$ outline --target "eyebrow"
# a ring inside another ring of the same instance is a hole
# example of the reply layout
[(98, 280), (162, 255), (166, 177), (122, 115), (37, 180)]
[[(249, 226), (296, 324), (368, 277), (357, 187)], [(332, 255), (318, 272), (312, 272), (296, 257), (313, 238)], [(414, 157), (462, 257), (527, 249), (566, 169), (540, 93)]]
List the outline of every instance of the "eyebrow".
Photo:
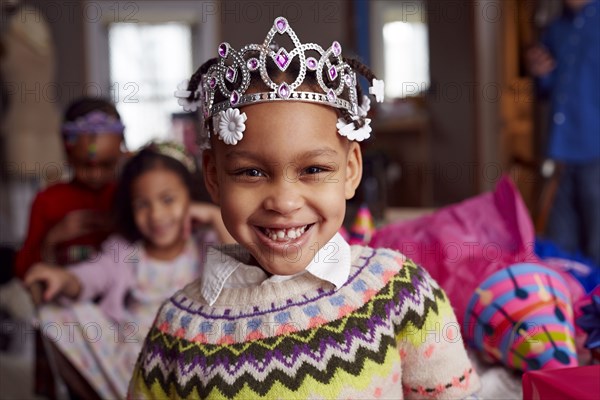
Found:
[[(326, 146), (321, 148), (309, 151), (299, 154), (295, 157), (296, 159), (309, 158), (313, 158), (321, 156), (334, 156), (339, 153), (331, 147)], [(235, 150), (235, 149), (228, 152), (225, 156), (228, 159), (241, 158), (245, 158), (255, 160), (259, 160), (262, 158), (254, 152), (247, 151), (243, 150)]]
[[(177, 192), (177, 189), (172, 187), (168, 187), (168, 188), (163, 189), (156, 194), (159, 196), (167, 195), (171, 195), (175, 192)], [(146, 199), (146, 196), (142, 196), (134, 194), (132, 194), (132, 200)]]

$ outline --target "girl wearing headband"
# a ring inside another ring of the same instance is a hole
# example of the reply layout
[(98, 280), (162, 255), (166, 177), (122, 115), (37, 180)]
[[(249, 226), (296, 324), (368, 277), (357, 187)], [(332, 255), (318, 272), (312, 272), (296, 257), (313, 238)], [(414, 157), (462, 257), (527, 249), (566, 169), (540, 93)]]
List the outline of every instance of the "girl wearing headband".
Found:
[[(124, 127), (115, 106), (109, 100), (85, 97), (74, 101), (66, 111), (62, 130), (64, 147), (69, 164), (70, 180), (53, 184), (37, 194), (31, 209), (29, 226), (26, 239), (15, 260), (15, 274), (21, 279), (34, 263), (42, 261), (67, 265), (85, 260), (97, 251), (110, 232), (110, 228), (106, 222), (113, 198), (116, 185), (116, 171), (118, 163), (124, 156), (122, 151)], [(58, 171), (59, 175), (68, 175), (63, 165), (42, 165), (41, 170)]]

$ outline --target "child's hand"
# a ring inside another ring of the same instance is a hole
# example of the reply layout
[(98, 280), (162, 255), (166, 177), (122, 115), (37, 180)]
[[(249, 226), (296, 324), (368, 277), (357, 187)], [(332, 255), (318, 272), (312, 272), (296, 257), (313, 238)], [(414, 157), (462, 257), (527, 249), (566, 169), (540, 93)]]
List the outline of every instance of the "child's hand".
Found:
[(184, 237), (187, 238), (190, 236), (192, 229), (192, 225), (195, 223), (210, 225), (214, 228), (218, 235), (221, 243), (235, 243), (235, 239), (231, 236), (225, 227), (222, 219), (219, 207), (208, 203), (203, 203), (198, 202), (190, 204), (187, 217), (184, 222)]
[(108, 228), (108, 218), (102, 213), (89, 210), (76, 210), (69, 213), (60, 221), (49, 230), (44, 239), (42, 245), (42, 256), (44, 261), (50, 262), (54, 260), (54, 249), (57, 244), (82, 236), (86, 234), (98, 231), (102, 231)]
[(41, 263), (34, 265), (25, 277), (25, 283), (27, 287), (31, 287), (38, 283), (44, 284), (45, 288), (43, 295), (43, 301), (50, 301), (58, 295), (64, 295), (73, 298), (77, 298), (81, 290), (81, 286), (78, 278), (66, 269)]
[(544, 47), (539, 45), (531, 47), (527, 52), (526, 55), (526, 60), (529, 71), (532, 76), (537, 77), (541, 77), (546, 75), (552, 71), (555, 67), (555, 62), (551, 55)]

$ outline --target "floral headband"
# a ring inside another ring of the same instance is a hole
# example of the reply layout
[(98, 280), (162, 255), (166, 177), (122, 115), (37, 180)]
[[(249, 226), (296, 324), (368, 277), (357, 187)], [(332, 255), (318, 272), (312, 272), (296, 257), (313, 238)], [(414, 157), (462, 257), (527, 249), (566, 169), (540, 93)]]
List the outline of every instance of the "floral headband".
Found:
[(64, 136), (76, 136), (80, 134), (123, 134), (125, 128), (121, 121), (117, 118), (102, 111), (97, 110), (88, 113), (78, 118), (74, 121), (65, 122), (62, 126), (62, 132)]
[(190, 173), (194, 173), (196, 170), (196, 165), (192, 157), (188, 155), (184, 147), (180, 144), (174, 142), (166, 141), (164, 142), (152, 142), (145, 146), (145, 148), (154, 151), (159, 154), (172, 158), (183, 164)]
[[(65, 122), (62, 126), (62, 133), (67, 146), (73, 145), (79, 135), (88, 134), (96, 135), (101, 134), (110, 134), (123, 135), (125, 127), (119, 119), (102, 111), (96, 110), (88, 113), (72, 121)], [(96, 157), (97, 149), (95, 138), (94, 136), (88, 146), (88, 159), (92, 160)]]
[[(234, 145), (243, 138), (247, 116), (239, 111), (239, 107), (258, 103), (282, 101), (300, 101), (327, 105), (339, 109), (347, 110), (351, 117), (352, 123), (340, 118), (336, 124), (339, 134), (351, 140), (361, 141), (370, 137), (370, 119), (364, 119), (364, 125), (357, 128), (353, 122), (366, 116), (371, 103), (365, 95), (359, 104), (356, 87), (356, 73), (349, 64), (345, 62), (341, 54), (341, 45), (335, 40), (327, 50), (314, 43), (302, 44), (284, 17), (277, 17), (262, 44), (248, 44), (237, 51), (225, 42), (218, 46), (218, 62), (210, 67), (202, 77), (199, 87), (193, 94), (188, 89), (188, 81), (182, 82), (175, 93), (179, 104), (187, 111), (196, 111), (200, 106), (204, 120), (211, 118), (219, 138), (227, 144)], [(267, 61), (272, 60), (280, 72), (285, 72), (296, 56), (300, 66), (298, 75), (292, 83), (277, 82), (268, 74)], [(258, 71), (263, 82), (272, 91), (259, 93), (245, 93), (251, 84), (251, 72)], [(296, 90), (304, 83), (307, 73), (315, 73), (319, 90), (313, 92)], [(384, 97), (384, 82), (374, 78), (369, 91), (381, 103)], [(289, 51), (277, 45), (273, 40), (280, 35), (287, 35), (294, 45), (293, 49)], [(227, 100), (216, 103), (215, 98), (217, 92)], [(349, 93), (349, 101), (339, 97), (345, 90)], [(320, 54), (318, 58), (307, 56), (307, 52)], [(324, 74), (329, 81), (329, 85), (325, 84)]]

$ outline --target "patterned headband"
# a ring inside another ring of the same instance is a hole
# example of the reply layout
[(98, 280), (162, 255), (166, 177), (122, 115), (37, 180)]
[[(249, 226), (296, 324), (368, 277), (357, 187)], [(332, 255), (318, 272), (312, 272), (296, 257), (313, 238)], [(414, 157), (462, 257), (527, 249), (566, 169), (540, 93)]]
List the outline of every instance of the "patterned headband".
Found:
[[(245, 128), (246, 114), (239, 111), (239, 107), (258, 103), (284, 101), (297, 101), (328, 105), (335, 108), (347, 110), (353, 121), (366, 116), (370, 105), (369, 99), (365, 95), (359, 104), (356, 87), (357, 80), (356, 73), (349, 64), (345, 62), (341, 54), (342, 50), (340, 43), (335, 40), (327, 50), (317, 44), (311, 43), (302, 44), (284, 17), (277, 17), (262, 44), (248, 44), (237, 51), (225, 42), (218, 46), (218, 62), (210, 67), (201, 78), (201, 82), (194, 95), (188, 89), (188, 81), (182, 82), (175, 93), (179, 103), (187, 111), (194, 111), (200, 106), (205, 120), (212, 118), (219, 138), (228, 144), (234, 145), (242, 139)], [(340, 134), (351, 140), (362, 141), (370, 136), (370, 120), (365, 118), (365, 125), (359, 128), (340, 117), (336, 126)], [(299, 70), (294, 82), (279, 81), (270, 75), (267, 66), (267, 61), (272, 60), (279, 72), (285, 72), (291, 64), (294, 58), (298, 58)], [(250, 85), (253, 72), (258, 73), (262, 81), (272, 91), (259, 93), (246, 93)], [(318, 87), (317, 91), (297, 91), (303, 84), (308, 73), (315, 73)], [(382, 103), (384, 86), (383, 81), (374, 79), (368, 93), (375, 95), (377, 101)], [(286, 34), (295, 46), (289, 51), (275, 43), (274, 39)], [(227, 100), (216, 103), (214, 96), (218, 93)], [(347, 89), (349, 101), (339, 97)], [(318, 58), (307, 56), (307, 52), (318, 54)], [(195, 100), (189, 101), (190, 95)]]
[(62, 132), (64, 136), (75, 136), (81, 134), (123, 134), (125, 128), (121, 121), (117, 118), (102, 111), (97, 110), (88, 113), (78, 118), (74, 121), (65, 122), (62, 126)]

